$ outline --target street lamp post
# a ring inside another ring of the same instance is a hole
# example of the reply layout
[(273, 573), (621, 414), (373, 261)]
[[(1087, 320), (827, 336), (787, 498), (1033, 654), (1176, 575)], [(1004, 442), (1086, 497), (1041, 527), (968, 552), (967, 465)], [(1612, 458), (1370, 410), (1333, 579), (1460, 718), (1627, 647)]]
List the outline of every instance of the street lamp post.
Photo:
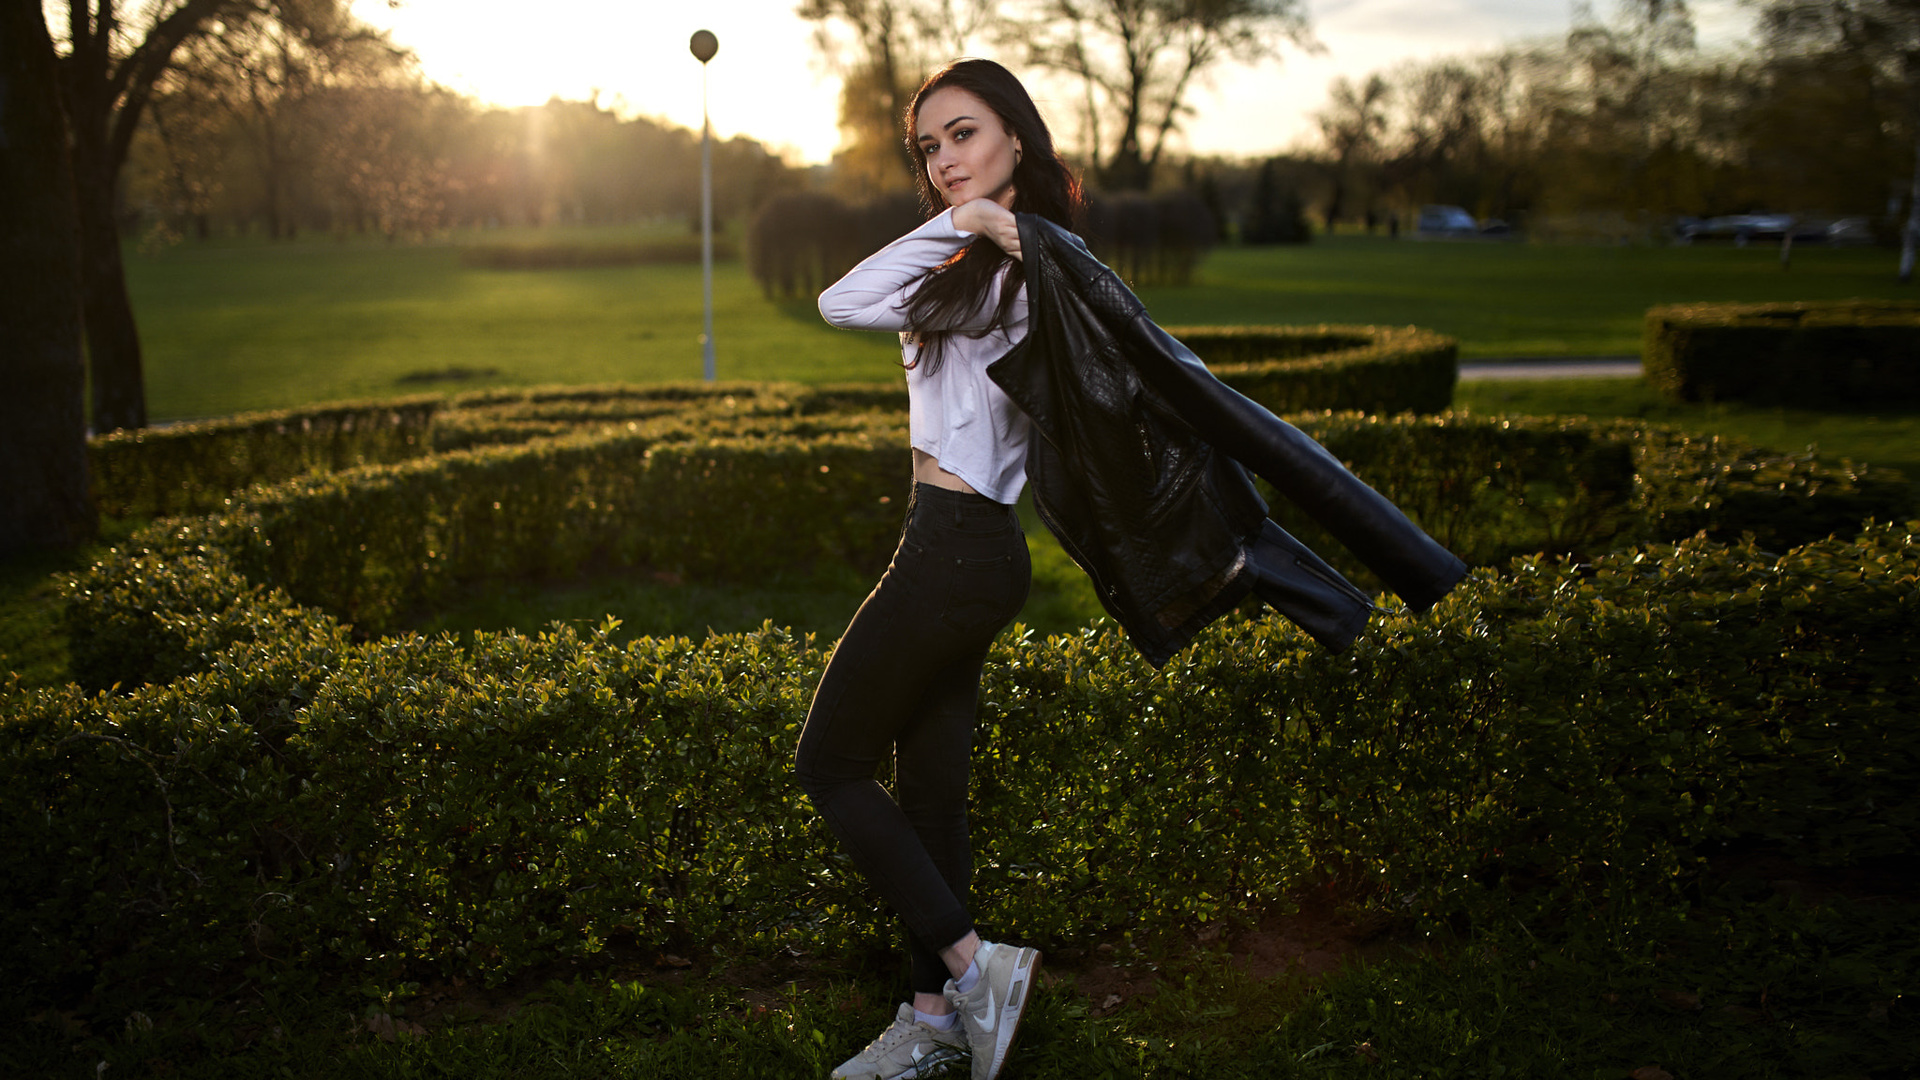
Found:
[(690, 51), (702, 66), (703, 127), (702, 136), (701, 181), (702, 247), (704, 318), (701, 339), (705, 381), (712, 382), (717, 379), (713, 326), (711, 152), (711, 132), (707, 101), (707, 64), (718, 51), (717, 37), (711, 32), (703, 29), (695, 32), (689, 42)]

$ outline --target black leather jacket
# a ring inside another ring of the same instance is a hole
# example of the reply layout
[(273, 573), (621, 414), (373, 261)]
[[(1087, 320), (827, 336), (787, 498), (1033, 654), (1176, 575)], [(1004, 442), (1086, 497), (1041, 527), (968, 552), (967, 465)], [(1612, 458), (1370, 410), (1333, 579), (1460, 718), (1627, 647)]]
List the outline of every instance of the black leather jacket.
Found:
[(1338, 539), (1414, 609), (1425, 611), (1465, 575), (1466, 567), (1304, 433), (1219, 381), (1192, 352), (1153, 323), (1138, 298), (1071, 233), (1041, 217), (1020, 213), (1018, 219), (1029, 310), (1029, 333), (1018, 346), (988, 367), (988, 374), (1033, 420), (1038, 436), (1030, 447), (1026, 473), (1039, 514), (1072, 558), (1089, 574), (1104, 605), (1151, 664), (1162, 665), (1206, 625), (1254, 592), (1332, 649), (1345, 648), (1357, 636), (1373, 606), (1367, 597), (1271, 521), (1246, 469), (1251, 469)]

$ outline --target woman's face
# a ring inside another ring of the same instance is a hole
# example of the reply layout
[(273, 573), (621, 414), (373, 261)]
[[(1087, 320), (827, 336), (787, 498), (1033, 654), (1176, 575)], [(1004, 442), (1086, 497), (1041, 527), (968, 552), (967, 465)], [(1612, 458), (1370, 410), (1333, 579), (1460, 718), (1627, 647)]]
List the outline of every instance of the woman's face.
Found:
[(962, 88), (947, 85), (924, 98), (916, 118), (916, 142), (924, 157), (928, 178), (950, 206), (958, 206), (973, 199), (988, 198), (1011, 210), (1014, 195), (1013, 170), (1022, 150), (1018, 139), (1009, 132), (1000, 118), (979, 97)]

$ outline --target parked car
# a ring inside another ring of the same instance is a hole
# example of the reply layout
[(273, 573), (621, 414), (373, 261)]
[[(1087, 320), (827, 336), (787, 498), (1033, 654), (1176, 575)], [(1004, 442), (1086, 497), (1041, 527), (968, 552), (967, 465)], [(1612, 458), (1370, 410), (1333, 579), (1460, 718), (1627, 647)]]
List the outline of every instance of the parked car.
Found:
[(1676, 232), (1676, 240), (1684, 245), (1698, 242), (1729, 241), (1740, 247), (1757, 240), (1779, 241), (1794, 224), (1794, 216), (1783, 214), (1743, 214), (1719, 216), (1705, 219), (1683, 219)]
[(1479, 235), (1479, 227), (1476, 219), (1462, 207), (1443, 205), (1425, 205), (1420, 208), (1415, 231), (1416, 238), (1447, 238), (1473, 237)]
[(1867, 219), (1860, 217), (1832, 219), (1781, 214), (1723, 215), (1707, 219), (1683, 218), (1677, 223), (1674, 232), (1676, 242), (1683, 244), (1702, 242), (1729, 241), (1740, 247), (1755, 242), (1778, 243), (1790, 234), (1795, 244), (1849, 244), (1872, 243), (1873, 236)]

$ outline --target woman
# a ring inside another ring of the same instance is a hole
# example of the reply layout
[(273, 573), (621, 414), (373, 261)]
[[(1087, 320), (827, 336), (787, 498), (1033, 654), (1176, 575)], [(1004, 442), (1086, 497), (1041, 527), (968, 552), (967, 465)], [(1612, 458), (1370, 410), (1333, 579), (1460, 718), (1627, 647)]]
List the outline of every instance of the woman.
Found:
[[(835, 648), (807, 717), (796, 759), (799, 781), (867, 879), (907, 924), (913, 997), (879, 1038), (832, 1073), (837, 1079), (926, 1076), (970, 1053), (974, 1080), (992, 1080), (1004, 1063), (1040, 964), (1037, 950), (981, 941), (968, 911), (971, 854), (967, 826), (968, 765), (981, 671), (990, 642), (1023, 606), (1031, 581), (1027, 545), (1013, 506), (1023, 486), (1030, 421), (987, 377), (985, 368), (1025, 336), (1027, 316), (1015, 211), (1036, 214), (1067, 227), (1078, 205), (1079, 190), (1030, 97), (1012, 73), (992, 61), (962, 59), (933, 74), (915, 95), (907, 120), (928, 222), (858, 265), (819, 298), (822, 316), (838, 327), (899, 332), (908, 381), (914, 481), (904, 531), (890, 566)], [(889, 756), (896, 769), (892, 795), (873, 777)]]

